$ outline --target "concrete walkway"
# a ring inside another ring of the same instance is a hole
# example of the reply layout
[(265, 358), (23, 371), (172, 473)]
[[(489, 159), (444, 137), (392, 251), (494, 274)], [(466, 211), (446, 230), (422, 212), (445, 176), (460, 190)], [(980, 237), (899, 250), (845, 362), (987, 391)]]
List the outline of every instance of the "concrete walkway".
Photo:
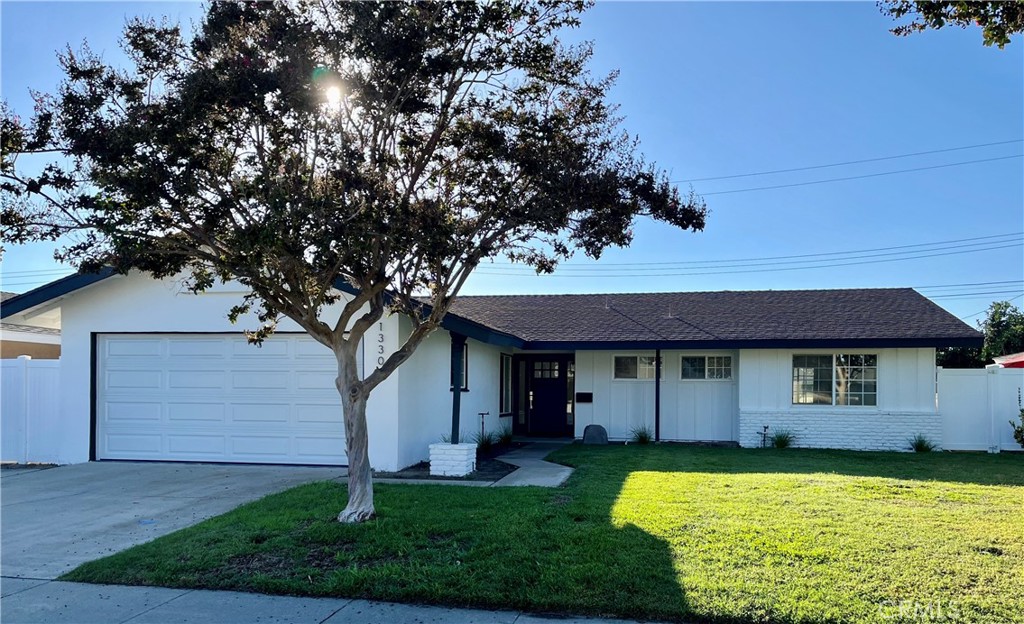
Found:
[(494, 487), (517, 486), (528, 486), (557, 487), (563, 484), (573, 472), (572, 468), (543, 460), (547, 455), (564, 446), (567, 442), (533, 442), (524, 447), (499, 456), (499, 460), (519, 467), (520, 468), (494, 483)]
[(373, 483), (428, 485), (449, 485), (471, 487), (499, 487), (522, 486), (557, 487), (564, 483), (573, 472), (572, 468), (550, 462), (544, 461), (545, 456), (571, 442), (567, 441), (546, 441), (533, 441), (521, 448), (495, 457), (500, 461), (516, 466), (518, 469), (496, 481), (440, 479), (375, 478)]
[(221, 624), (269, 624), (370, 624), (379, 622), (429, 624), (627, 624), (627, 621), (584, 618), (548, 618), (515, 611), (489, 611), (342, 599), (277, 596), (235, 592), (86, 584), (2, 577), (0, 581), (0, 619), (6, 624), (180, 624), (217, 622)]

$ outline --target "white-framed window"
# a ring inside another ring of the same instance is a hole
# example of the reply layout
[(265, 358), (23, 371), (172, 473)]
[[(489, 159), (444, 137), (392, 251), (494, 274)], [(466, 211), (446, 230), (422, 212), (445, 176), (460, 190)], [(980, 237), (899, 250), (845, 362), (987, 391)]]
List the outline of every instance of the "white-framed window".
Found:
[(656, 360), (655, 356), (635, 355), (615, 355), (613, 358), (613, 378), (617, 380), (654, 380), (656, 371)]
[(500, 414), (508, 414), (512, 412), (512, 356), (501, 352), (500, 357), (499, 400), (500, 404), (499, 409)]
[(727, 380), (732, 379), (732, 356), (681, 356), (681, 380), (699, 380), (708, 379)]
[(851, 406), (877, 406), (877, 354), (841, 354), (798, 354), (793, 356), (792, 376), (793, 384), (793, 404)]

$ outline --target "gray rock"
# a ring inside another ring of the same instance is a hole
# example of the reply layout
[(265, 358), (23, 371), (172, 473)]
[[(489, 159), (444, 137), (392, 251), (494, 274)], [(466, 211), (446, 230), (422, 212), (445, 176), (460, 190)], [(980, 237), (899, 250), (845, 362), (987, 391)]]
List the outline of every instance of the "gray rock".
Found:
[(608, 437), (606, 429), (600, 425), (591, 424), (586, 426), (583, 435), (583, 444), (594, 445), (604, 445), (608, 444)]

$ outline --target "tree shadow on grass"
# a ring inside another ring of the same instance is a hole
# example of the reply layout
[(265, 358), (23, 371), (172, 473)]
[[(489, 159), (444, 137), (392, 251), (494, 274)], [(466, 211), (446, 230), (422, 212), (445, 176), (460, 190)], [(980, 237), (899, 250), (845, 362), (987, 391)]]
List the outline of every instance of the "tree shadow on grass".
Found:
[[(614, 464), (618, 458), (642, 453), (643, 469), (664, 472), (689, 472), (743, 474), (832, 474), (861, 477), (874, 477), (905, 480), (934, 481), (966, 484), (1024, 486), (1024, 453), (913, 453), (849, 451), (817, 449), (750, 449), (691, 446), (671, 443), (644, 447), (641, 451), (635, 446), (597, 447), (596, 452), (607, 453), (607, 466)], [(585, 462), (595, 448), (574, 444), (555, 452), (547, 459), (574, 467)]]

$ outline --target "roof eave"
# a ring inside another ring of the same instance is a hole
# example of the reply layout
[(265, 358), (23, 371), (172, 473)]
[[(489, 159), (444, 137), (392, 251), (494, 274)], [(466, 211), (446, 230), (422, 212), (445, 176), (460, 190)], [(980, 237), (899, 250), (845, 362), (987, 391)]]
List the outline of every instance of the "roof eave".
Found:
[(575, 351), (598, 350), (658, 349), (671, 350), (729, 349), (765, 349), (780, 348), (791, 349), (848, 348), (855, 349), (878, 348), (934, 348), (961, 347), (980, 348), (984, 340), (980, 337), (960, 337), (897, 338), (791, 339), (690, 340), (686, 341), (658, 340), (590, 341), (526, 341), (522, 349), (527, 350), (571, 350)]

